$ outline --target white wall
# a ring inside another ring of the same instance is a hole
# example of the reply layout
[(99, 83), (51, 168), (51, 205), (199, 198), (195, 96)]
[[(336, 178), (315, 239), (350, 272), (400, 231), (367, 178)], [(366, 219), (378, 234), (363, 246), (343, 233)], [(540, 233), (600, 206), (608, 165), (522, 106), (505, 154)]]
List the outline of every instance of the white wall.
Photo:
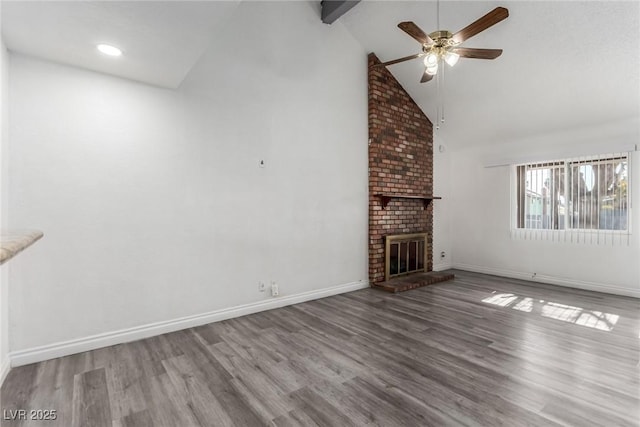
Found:
[[(1, 122), (0, 131), (0, 230), (5, 230), (8, 218), (7, 213), (8, 196), (7, 198), (8, 182), (7, 176), (8, 172), (8, 73), (8, 53), (3, 41), (0, 38), (0, 118)], [(9, 315), (8, 292), (8, 266), (4, 265), (0, 267), (0, 385), (2, 384), (3, 378), (8, 369), (9, 335)]]
[[(584, 130), (541, 135), (533, 145), (531, 141), (515, 141), (505, 144), (453, 152), (451, 156), (451, 176), (453, 192), (449, 212), (453, 224), (452, 233), (454, 267), (463, 269), (528, 279), (536, 273), (536, 280), (562, 285), (627, 295), (640, 296), (640, 278), (636, 261), (640, 258), (640, 242), (637, 231), (640, 226), (640, 219), (636, 208), (631, 217), (633, 233), (627, 246), (625, 238), (622, 245), (560, 242), (545, 240), (524, 240), (511, 237), (510, 229), (511, 175), (509, 166), (485, 167), (489, 165), (503, 164), (508, 159), (517, 159), (526, 161), (559, 159), (572, 155), (601, 154), (616, 147), (631, 146), (639, 141), (633, 128), (625, 135), (606, 134), (607, 126), (602, 126), (602, 138), (597, 142), (586, 137)], [(632, 200), (640, 200), (639, 157), (637, 151), (632, 158)], [(600, 133), (592, 128), (589, 133), (593, 135)]]
[[(179, 91), (171, 91), (11, 54), (11, 162), (10, 224), (13, 228), (38, 227), (47, 236), (30, 250), (29, 264), (11, 277), (11, 351), (19, 353), (41, 346), (72, 340), (268, 300), (270, 295), (258, 292), (258, 281), (279, 283), (281, 298), (348, 284), (367, 285), (367, 109), (365, 52), (339, 24), (322, 25), (315, 3), (242, 3), (231, 21), (220, 31), (209, 50)], [(258, 168), (258, 160), (265, 160), (266, 168)]]
[[(451, 156), (449, 148), (445, 142), (440, 138), (436, 131), (434, 131), (433, 157), (434, 165), (434, 171), (433, 180), (434, 184), (433, 195), (442, 197), (442, 200), (434, 200), (434, 220), (433, 243), (433, 267), (434, 271), (439, 271), (448, 269), (452, 267), (453, 249), (451, 236), (452, 230), (451, 214), (450, 212), (452, 200), (451, 175)], [(441, 257), (441, 252), (445, 252), (445, 258)]]

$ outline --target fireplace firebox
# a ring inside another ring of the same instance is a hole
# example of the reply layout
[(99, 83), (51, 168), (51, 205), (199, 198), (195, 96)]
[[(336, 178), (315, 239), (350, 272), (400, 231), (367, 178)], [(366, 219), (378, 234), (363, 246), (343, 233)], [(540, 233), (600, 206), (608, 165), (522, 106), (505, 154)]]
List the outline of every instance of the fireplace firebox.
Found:
[(427, 233), (417, 233), (413, 234), (390, 235), (385, 237), (385, 281), (395, 277), (424, 271), (427, 264), (427, 255), (426, 245)]

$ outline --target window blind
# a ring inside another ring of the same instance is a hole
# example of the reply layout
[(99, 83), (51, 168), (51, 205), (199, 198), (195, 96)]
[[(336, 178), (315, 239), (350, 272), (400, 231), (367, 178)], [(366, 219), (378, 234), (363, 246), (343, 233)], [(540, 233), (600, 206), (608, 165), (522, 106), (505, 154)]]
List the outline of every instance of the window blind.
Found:
[(513, 219), (512, 234), (514, 238), (537, 240), (547, 240), (577, 243), (604, 244), (629, 244), (631, 227), (630, 220), (630, 181), (631, 169), (629, 153), (620, 152), (595, 156), (581, 157), (555, 161), (520, 164), (515, 166), (512, 181), (515, 185), (513, 208)]

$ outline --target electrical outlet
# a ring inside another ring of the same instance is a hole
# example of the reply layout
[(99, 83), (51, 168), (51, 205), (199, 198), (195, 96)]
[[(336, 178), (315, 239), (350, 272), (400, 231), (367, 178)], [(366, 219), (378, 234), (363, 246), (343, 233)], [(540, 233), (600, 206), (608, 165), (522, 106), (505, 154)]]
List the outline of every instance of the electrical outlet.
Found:
[(271, 285), (271, 293), (274, 297), (279, 295), (279, 291), (278, 286), (275, 282), (272, 282)]
[(440, 255), (441, 259), (443, 259), (447, 256), (446, 255), (445, 251), (442, 251)]
[(258, 291), (260, 292), (264, 292), (266, 290), (266, 286), (264, 282), (259, 282), (258, 285)]

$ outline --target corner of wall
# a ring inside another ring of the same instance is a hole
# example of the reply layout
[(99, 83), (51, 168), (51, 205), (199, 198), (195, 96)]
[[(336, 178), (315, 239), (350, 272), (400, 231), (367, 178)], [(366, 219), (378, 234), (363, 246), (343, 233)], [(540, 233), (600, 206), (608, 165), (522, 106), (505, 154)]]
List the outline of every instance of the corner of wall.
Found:
[[(8, 200), (7, 195), (7, 172), (8, 161), (7, 156), (8, 132), (8, 109), (7, 105), (8, 93), (8, 52), (5, 46), (4, 41), (0, 35), (0, 119), (1, 123), (0, 130), (0, 229), (4, 229), (7, 221), (6, 209)], [(8, 313), (8, 281), (7, 266), (0, 267), (0, 387), (10, 368), (9, 357), (9, 335), (8, 326), (9, 322)]]

